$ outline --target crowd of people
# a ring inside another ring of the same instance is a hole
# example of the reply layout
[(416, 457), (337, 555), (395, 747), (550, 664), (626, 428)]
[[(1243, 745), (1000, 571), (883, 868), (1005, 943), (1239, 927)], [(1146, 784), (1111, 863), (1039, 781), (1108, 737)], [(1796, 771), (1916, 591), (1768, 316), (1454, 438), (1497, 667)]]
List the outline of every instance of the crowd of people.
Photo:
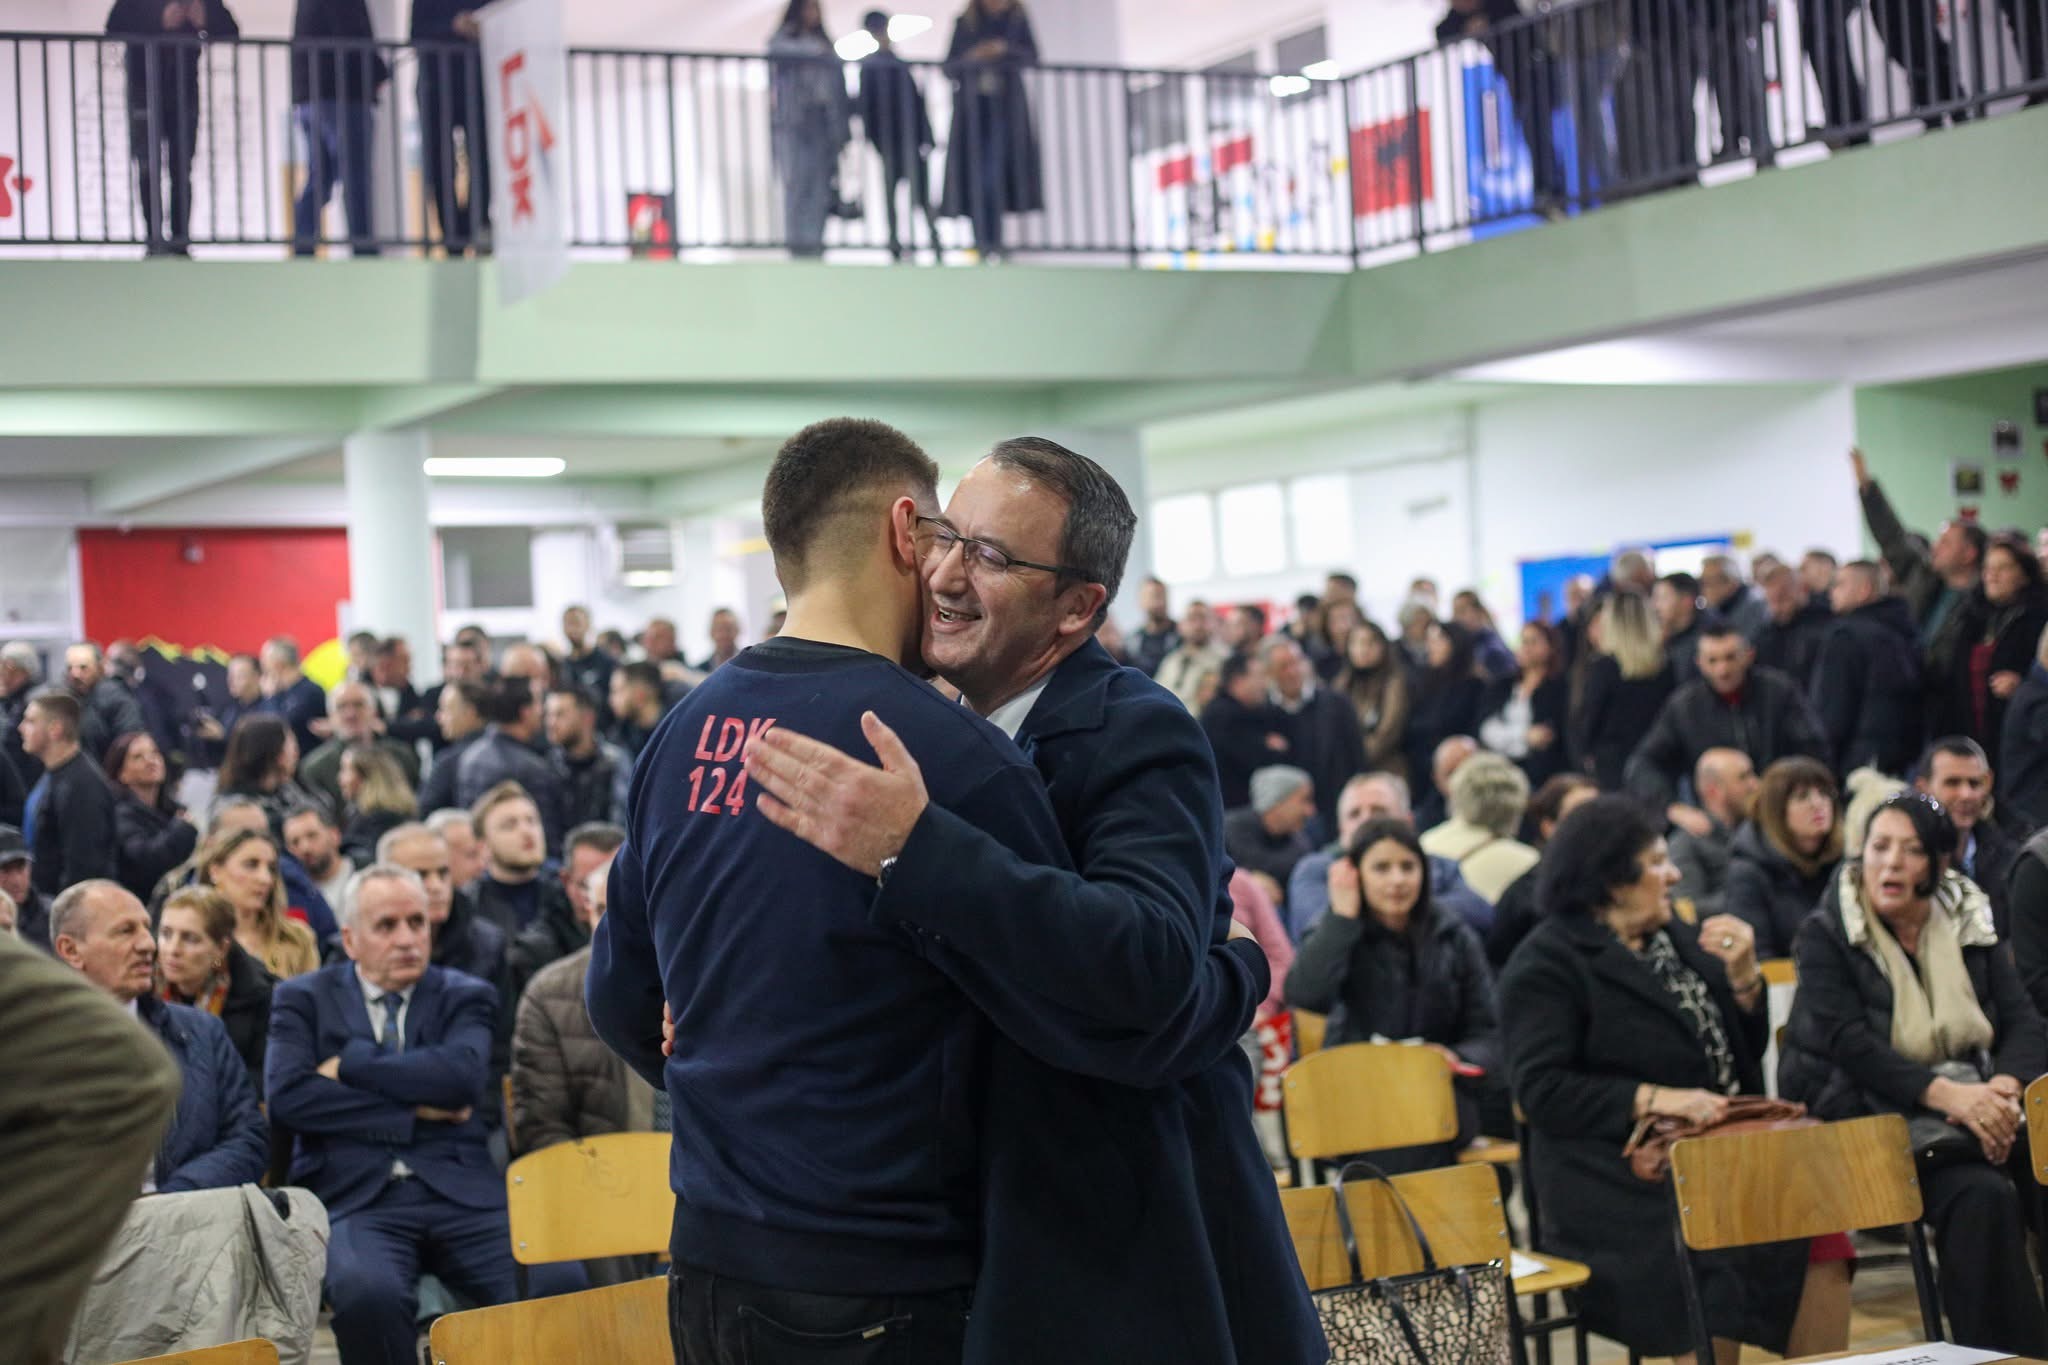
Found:
[[(1574, 583), (1563, 620), (1526, 622), (1511, 648), (1479, 595), (1416, 580), (1390, 629), (1365, 616), (1354, 577), (1337, 571), (1280, 620), (1262, 604), (1172, 606), (1164, 582), (1141, 586), (1142, 619), (1120, 630), (1101, 592), (1050, 625), (1057, 648), (1133, 707), (1118, 762), (1163, 774), (1177, 733), (1200, 736), (1198, 787), (1142, 816), (1213, 802), (1241, 946), (1264, 961), (1251, 1018), (1304, 1009), (1330, 1015), (1328, 1042), (1417, 1042), (1443, 1055), (1458, 1101), (1453, 1143), (1377, 1157), (1399, 1170), (1446, 1162), (1476, 1136), (1514, 1137), (1524, 1111), (1544, 1247), (1592, 1265), (1586, 1323), (1648, 1356), (1688, 1352), (1666, 1193), (1631, 1176), (1621, 1146), (1652, 1115), (1710, 1120), (1765, 1084), (1762, 960), (1791, 957), (1799, 974), (1777, 1084), (1824, 1119), (1897, 1112), (1910, 1120), (1956, 1340), (2048, 1357), (2048, 1321), (2024, 1248), (2042, 1216), (2020, 1142), (2020, 1094), (2048, 1058), (2048, 594), (2035, 544), (1958, 519), (1929, 540), (1905, 530), (1858, 458), (1854, 474), (1880, 561), (1710, 555), (1699, 573), (1657, 573), (1646, 552), (1618, 553), (1605, 581)], [(174, 1057), (184, 1083), (141, 1193), (289, 1183), (312, 1191), (333, 1221), (325, 1293), (346, 1365), (411, 1359), (424, 1272), (476, 1305), (515, 1297), (501, 1165), (517, 1153), (603, 1131), (656, 1130), (722, 1150), (720, 1107), (679, 1109), (648, 1038), (663, 999), (648, 938), (676, 898), (737, 894), (739, 873), (673, 878), (725, 858), (773, 880), (812, 876), (818, 906), (882, 881), (871, 953), (905, 926), (979, 1011), (1097, 1084), (1157, 1083), (1181, 1064), (1064, 1032), (1089, 1013), (1179, 1009), (1101, 944), (1104, 987), (1017, 957), (1019, 923), (1089, 913), (1102, 871), (1027, 876), (1012, 893), (968, 882), (1005, 858), (1065, 865), (1053, 816), (983, 810), (1005, 768), (980, 738), (919, 781), (961, 823), (850, 851), (802, 807), (803, 779), (821, 774), (857, 822), (889, 819), (894, 737), (809, 676), (848, 664), (781, 545), (789, 512), (772, 477), (765, 515), (796, 616), (744, 650), (737, 613), (712, 617), (712, 653), (691, 664), (661, 617), (627, 640), (569, 608), (556, 646), (456, 631), (433, 687), (416, 688), (408, 641), (358, 633), (342, 680), (323, 689), (283, 636), (228, 662), (224, 705), (180, 709), (130, 644), (0, 648), (0, 922), (132, 1011)], [(1068, 579), (1085, 544), (971, 538), (961, 487), (951, 515), (907, 518), (937, 606), (925, 652), (954, 696), (1010, 729), (1087, 724), (988, 674), (1037, 667), (1008, 635), (976, 636), (1026, 570)], [(1833, 1348), (1847, 1330), (1847, 1242), (1702, 1258), (1704, 1300), (1715, 1335), (1794, 1353)], [(789, 1016), (781, 970), (839, 981), (835, 927), (815, 963), (795, 938), (715, 946), (722, 992), (756, 998), (766, 1036), (840, 1037), (832, 1020)], [(829, 695), (848, 719), (815, 739), (884, 756), (884, 770), (798, 749), (773, 718)], [(1088, 487), (1061, 448), (1018, 441), (997, 454), (1049, 488)], [(1038, 1061), (996, 1062), (1003, 1106), (1067, 1103)], [(848, 884), (774, 854), (778, 824), (867, 875)], [(528, 1292), (556, 1292), (646, 1269), (600, 1263), (537, 1268)], [(905, 1063), (926, 1047), (922, 986), (902, 998)], [(668, 762), (674, 803), (636, 803), (635, 771)], [(678, 1193), (713, 1202), (752, 1179), (744, 1161)], [(1211, 960), (1218, 1011), (1248, 982), (1235, 958)], [(1030, 1184), (1068, 1155), (1058, 1141), (999, 1178)], [(847, 1122), (905, 1136), (907, 1117), (886, 1107)], [(764, 822), (702, 822), (742, 810), (753, 778)], [(623, 894), (626, 918), (610, 951), (595, 933)], [(736, 1252), (773, 1258), (776, 1242), (737, 1232)], [(1054, 1029), (1036, 1000), (1076, 1012)], [(875, 676), (874, 709), (901, 684)], [(693, 1214), (721, 1238), (740, 1225)]]

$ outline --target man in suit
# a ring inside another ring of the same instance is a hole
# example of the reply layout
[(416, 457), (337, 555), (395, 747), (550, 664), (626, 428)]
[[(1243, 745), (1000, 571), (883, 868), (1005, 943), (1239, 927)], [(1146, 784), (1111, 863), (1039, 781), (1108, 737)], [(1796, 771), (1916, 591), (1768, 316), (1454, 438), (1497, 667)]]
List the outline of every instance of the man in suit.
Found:
[(870, 913), (1018, 979), (1056, 962), (1075, 1013), (1118, 1017), (1118, 1027), (1097, 1029), (1090, 1069), (1053, 1065), (999, 1037), (992, 1050), (984, 1118), (982, 1258), (966, 1359), (1087, 1362), (1170, 1359), (1190, 1365), (1320, 1365), (1328, 1353), (1251, 1120), (1252, 1075), (1234, 1042), (1268, 983), (1261, 952), (1222, 987), (1206, 972), (1249, 944), (1225, 941), (1232, 923), (1216, 764), (1200, 728), (1164, 688), (1115, 663), (1092, 638), (1122, 575), (1137, 521), (1121, 488), (1095, 463), (1048, 440), (1006, 440), (959, 484), (922, 567), (929, 597), (923, 657), (979, 713), (1013, 735), (1043, 777), (1077, 871), (1025, 866), (985, 832), (927, 800), (916, 767), (876, 768), (777, 726), (752, 743), (746, 771), (769, 794), (760, 809), (854, 870), (885, 876)]
[(417, 874), (380, 862), (352, 877), (339, 911), (345, 961), (281, 984), (274, 998), (266, 1080), (272, 1118), (296, 1134), (289, 1179), (320, 1197), (332, 1222), (325, 1287), (343, 1365), (409, 1365), (416, 1358), (417, 1280), (427, 1270), (477, 1305), (498, 1305), (515, 1297), (504, 1182), (488, 1152), (484, 1124), (477, 1115), (489, 1073), (496, 1002), (492, 988), (468, 976), (429, 965), (428, 898)]

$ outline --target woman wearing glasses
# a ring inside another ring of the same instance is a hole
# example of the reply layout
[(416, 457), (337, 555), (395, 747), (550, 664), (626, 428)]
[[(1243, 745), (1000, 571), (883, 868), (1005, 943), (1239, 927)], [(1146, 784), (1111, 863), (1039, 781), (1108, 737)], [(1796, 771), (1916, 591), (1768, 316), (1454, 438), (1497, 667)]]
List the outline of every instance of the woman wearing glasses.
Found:
[(1926, 1211), (1936, 1235), (1941, 1294), (1956, 1342), (2027, 1356), (2048, 1354), (2048, 1318), (2027, 1260), (2026, 1231), (2036, 1212), (2019, 1101), (2025, 1086), (2048, 1068), (2048, 1033), (2019, 979), (2010, 947), (1997, 942), (1985, 894), (1951, 866), (1958, 835), (1946, 811), (1929, 797), (1905, 792), (1883, 803), (1871, 818), (1857, 856), (1845, 863), (1816, 913), (1801, 926), (1793, 946), (1800, 979), (1780, 1069), (1781, 1092), (1827, 1121), (1894, 1112), (1908, 1119)]

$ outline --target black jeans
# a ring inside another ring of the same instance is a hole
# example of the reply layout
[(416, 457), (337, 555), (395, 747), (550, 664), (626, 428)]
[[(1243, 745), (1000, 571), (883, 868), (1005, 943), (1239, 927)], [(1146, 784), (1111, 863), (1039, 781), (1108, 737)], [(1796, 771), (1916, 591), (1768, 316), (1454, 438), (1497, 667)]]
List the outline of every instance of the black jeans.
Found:
[(1926, 1220), (1932, 1225), (1939, 1264), (1939, 1293), (1955, 1343), (2037, 1357), (2048, 1350), (2048, 1316), (2027, 1259), (2026, 1236), (2037, 1196), (2024, 1136), (2004, 1170), (1973, 1159), (1942, 1169), (1920, 1169)]
[[(129, 112), (130, 150), (135, 167), (148, 253), (155, 254), (188, 248), (192, 198), (192, 173), (198, 126), (198, 106), (187, 91), (187, 98), (159, 101), (153, 119), (147, 107)], [(164, 182), (168, 179), (169, 213), (165, 219)]]
[[(489, 158), (484, 133), (485, 123), (477, 55), (472, 51), (422, 50), (417, 88), (423, 187), (442, 243), (451, 254), (482, 247), (489, 230), (490, 200)], [(467, 155), (468, 181), (465, 194), (457, 193), (455, 135), (460, 129)]]
[(970, 1296), (967, 1288), (920, 1295), (850, 1297), (781, 1290), (724, 1278), (678, 1263), (669, 1271), (669, 1315), (671, 1339), (677, 1365), (957, 1365), (963, 1354)]

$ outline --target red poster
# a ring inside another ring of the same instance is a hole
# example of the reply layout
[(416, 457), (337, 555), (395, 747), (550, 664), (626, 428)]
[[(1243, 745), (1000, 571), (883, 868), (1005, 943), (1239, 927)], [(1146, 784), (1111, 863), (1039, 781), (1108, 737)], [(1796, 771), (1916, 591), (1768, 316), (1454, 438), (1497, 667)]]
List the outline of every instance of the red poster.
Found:
[[(1418, 147), (1426, 149), (1430, 146), (1430, 113), (1426, 109), (1414, 114), (1351, 130), (1350, 151), (1354, 213), (1359, 217), (1415, 205), (1417, 181), (1413, 155)], [(1427, 199), (1434, 194), (1432, 159), (1424, 152), (1420, 168), (1420, 197)]]
[(86, 637), (99, 641), (154, 636), (188, 651), (211, 647), (226, 652), (254, 652), (271, 634), (293, 635), (306, 655), (337, 634), (337, 605), (350, 595), (346, 532), (327, 528), (285, 529), (152, 528), (135, 530), (83, 529), (78, 534), (82, 604)]

